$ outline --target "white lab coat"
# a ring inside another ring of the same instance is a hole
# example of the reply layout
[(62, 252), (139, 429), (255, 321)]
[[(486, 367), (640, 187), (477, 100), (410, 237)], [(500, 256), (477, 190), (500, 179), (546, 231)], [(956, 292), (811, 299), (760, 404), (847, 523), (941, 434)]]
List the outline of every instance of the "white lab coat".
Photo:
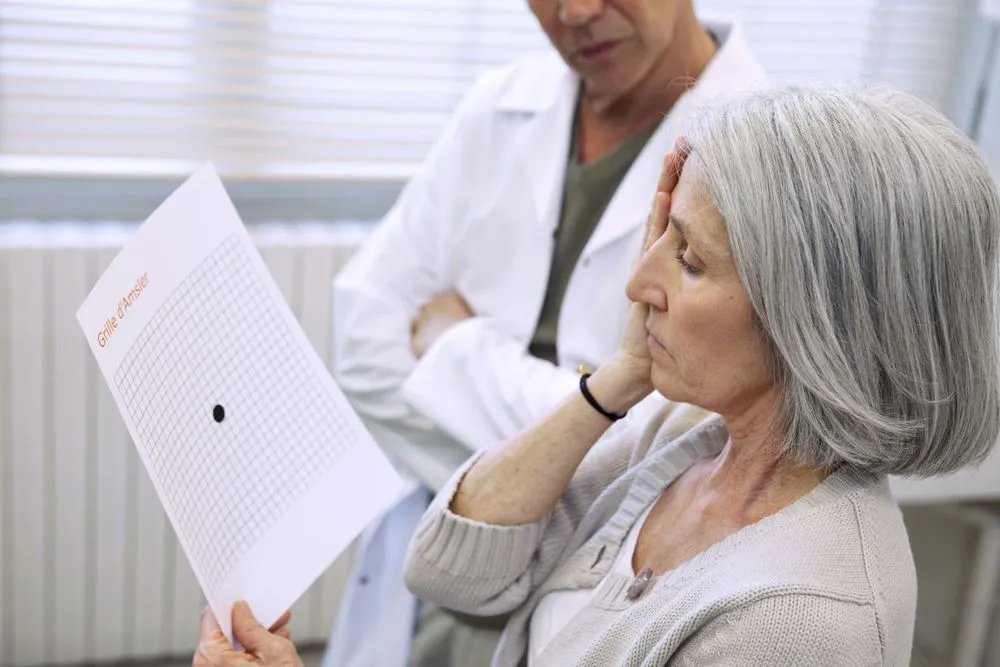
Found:
[[(418, 173), (367, 244), (337, 278), (334, 291), (334, 376), (376, 439), (400, 467), (429, 489), (438, 490), (471, 452), (514, 435), (542, 417), (577, 388), (579, 365), (597, 366), (615, 350), (621, 337), (628, 303), (623, 292), (637, 254), (663, 159), (699, 106), (721, 95), (763, 83), (765, 74), (750, 51), (738, 26), (708, 23), (723, 44), (696, 86), (677, 102), (625, 176), (584, 249), (567, 287), (559, 318), (557, 346), (559, 366), (532, 357), (526, 351), (539, 317), (549, 272), (579, 80), (555, 53), (521, 61), (482, 76), (472, 87)], [(417, 490), (365, 534), (324, 663), (324, 667), (404, 667), (409, 651), (414, 605), (402, 582), (404, 550), (429, 495)], [(434, 295), (457, 289), (477, 315), (447, 330), (418, 361), (410, 351), (410, 328), (417, 313)]]

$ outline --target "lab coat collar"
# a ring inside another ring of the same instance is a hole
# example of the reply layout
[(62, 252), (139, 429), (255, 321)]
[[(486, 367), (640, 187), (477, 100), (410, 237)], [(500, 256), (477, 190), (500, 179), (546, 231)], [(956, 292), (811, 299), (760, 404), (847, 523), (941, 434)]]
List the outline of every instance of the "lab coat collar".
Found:
[(515, 66), (527, 70), (520, 76), (509, 77), (507, 88), (499, 95), (497, 110), (503, 122), (526, 123), (517, 155), (518, 168), (526, 174), (532, 190), (536, 223), (554, 228), (558, 218), (558, 210), (569, 149), (573, 115), (577, 98), (579, 79), (555, 51)]
[(554, 107), (565, 105), (568, 99), (571, 108), (575, 101), (579, 79), (554, 49), (541, 56), (530, 57), (514, 64), (515, 68), (527, 68), (526, 76), (511, 77), (497, 100), (496, 107), (502, 113), (527, 115), (541, 113)]

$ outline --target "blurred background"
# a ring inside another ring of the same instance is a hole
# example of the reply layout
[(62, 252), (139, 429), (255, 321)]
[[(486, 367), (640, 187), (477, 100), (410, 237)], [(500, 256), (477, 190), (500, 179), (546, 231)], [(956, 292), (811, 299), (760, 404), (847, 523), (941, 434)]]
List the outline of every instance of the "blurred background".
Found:
[[(478, 72), (549, 47), (523, 0), (0, 0), (0, 665), (185, 662), (193, 649), (202, 596), (75, 322), (75, 310), (128, 234), (192, 171), (207, 160), (215, 165), (281, 289), (322, 357), (330, 359), (331, 279), (386, 212)], [(1000, 0), (703, 0), (695, 3), (702, 17), (737, 18), (774, 80), (804, 82), (871, 81), (888, 83), (927, 98), (975, 139), (991, 163), (1000, 166)], [(932, 482), (893, 480), (905, 512), (921, 583), (913, 665), (1000, 666), (1000, 456), (978, 471)], [(352, 555), (349, 550), (295, 606), (292, 630), (299, 642), (320, 649), (333, 621)]]

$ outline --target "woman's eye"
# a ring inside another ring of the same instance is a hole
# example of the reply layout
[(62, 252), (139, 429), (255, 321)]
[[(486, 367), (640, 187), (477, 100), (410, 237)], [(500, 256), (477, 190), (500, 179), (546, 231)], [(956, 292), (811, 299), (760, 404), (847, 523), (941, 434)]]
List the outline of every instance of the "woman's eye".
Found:
[(687, 248), (686, 244), (684, 244), (676, 250), (676, 259), (684, 271), (690, 275), (695, 276), (700, 274), (702, 270), (699, 266), (694, 266), (688, 258), (686, 258), (687, 252)]

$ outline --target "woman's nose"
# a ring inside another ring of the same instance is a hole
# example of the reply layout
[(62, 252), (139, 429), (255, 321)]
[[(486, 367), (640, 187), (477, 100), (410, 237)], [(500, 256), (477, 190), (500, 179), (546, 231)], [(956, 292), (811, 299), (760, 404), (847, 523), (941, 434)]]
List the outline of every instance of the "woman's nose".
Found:
[(626, 294), (631, 301), (645, 304), (662, 311), (667, 311), (667, 295), (663, 288), (664, 273), (667, 267), (662, 258), (657, 257), (658, 244), (654, 244), (652, 248), (644, 254), (635, 268), (627, 285)]

